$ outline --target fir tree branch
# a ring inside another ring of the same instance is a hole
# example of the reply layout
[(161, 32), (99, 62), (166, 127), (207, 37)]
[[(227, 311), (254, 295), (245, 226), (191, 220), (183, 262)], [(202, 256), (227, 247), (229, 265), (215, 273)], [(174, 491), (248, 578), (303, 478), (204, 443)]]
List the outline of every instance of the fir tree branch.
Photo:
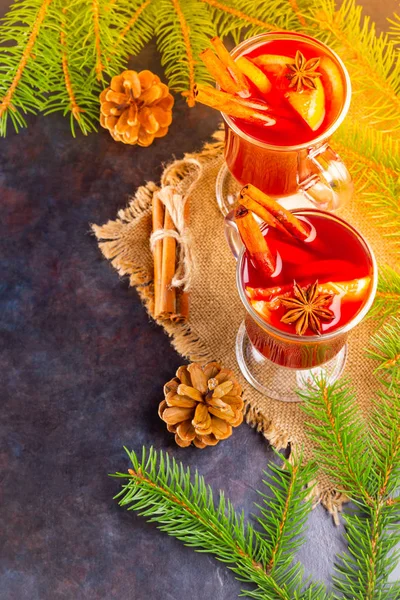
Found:
[(194, 59), (190, 37), (190, 31), (180, 4), (180, 0), (171, 0), (175, 11), (178, 18), (186, 52), (188, 69), (189, 87), (187, 101), (189, 107), (193, 107), (195, 104), (194, 94), (195, 76)]
[[(20, 112), (36, 112), (40, 109), (43, 98), (42, 92), (32, 91), (32, 79), (27, 71), (32, 62), (37, 50), (39, 33), (41, 32), (50, 5), (53, 0), (32, 0), (28, 2), (16, 2), (4, 18), (0, 31), (0, 72), (1, 76), (0, 87), (0, 135), (5, 136), (8, 117), (12, 120), (14, 127), (18, 131), (19, 127), (26, 125), (25, 119)], [(36, 76), (39, 81), (42, 74), (38, 67)], [(22, 40), (16, 44), (15, 39)]]
[(362, 109), (363, 118), (365, 122), (383, 131), (396, 133), (400, 128), (400, 64), (395, 46), (387, 34), (376, 35), (375, 24), (370, 22), (369, 17), (362, 16), (362, 7), (356, 5), (355, 0), (345, 0), (337, 10), (334, 0), (317, 0), (312, 3), (302, 0), (303, 11), (308, 22), (313, 23), (310, 27), (309, 32), (337, 50), (345, 61), (357, 94), (353, 95), (353, 107), (358, 104)]
[(11, 103), (14, 94), (22, 75), (28, 61), (31, 57), (32, 51), (39, 33), (43, 20), (45, 19), (46, 13), (52, 0), (43, 0), (42, 4), (39, 10), (20, 60), (17, 69), (10, 86), (2, 99), (0, 106), (0, 118), (4, 113), (4, 112), (10, 108), (14, 111), (14, 108)]
[(398, 380), (389, 391), (380, 391), (378, 398), (374, 399), (374, 409), (371, 421), (371, 429), (373, 433), (372, 448), (375, 459), (376, 493), (389, 507), (400, 501), (394, 497), (400, 484), (400, 404), (399, 385)]
[(301, 12), (298, 5), (297, 0), (288, 0), (289, 3), (298, 20), (302, 27), (306, 27), (307, 26), (307, 22), (304, 16)]
[(298, 564), (291, 565), (293, 556), (304, 542), (304, 527), (312, 507), (309, 483), (315, 476), (315, 466), (310, 464), (301, 467), (302, 456), (298, 456), (291, 462), (284, 460), (283, 469), (270, 464), (271, 473), (263, 483), (274, 492), (272, 496), (260, 493), (263, 499), (263, 505), (257, 505), (261, 515), (256, 518), (262, 528), (264, 538), (268, 547), (265, 566), (267, 573), (275, 577), (279, 583), (285, 583), (293, 597), (297, 590), (302, 587), (303, 568)]
[[(106, 62), (110, 62), (111, 58), (116, 52), (119, 48), (122, 43), (126, 40), (128, 34), (132, 29), (139, 19), (144, 11), (150, 6), (152, 0), (145, 0), (141, 2), (123, 28), (118, 34), (117, 37), (106, 58)], [(141, 38), (144, 44), (145, 38), (143, 41), (143, 32), (142, 32)], [(132, 51), (132, 47), (130, 50)]]
[(99, 4), (98, 0), (92, 0), (92, 8), (93, 30), (96, 54), (95, 68), (97, 81), (102, 81), (103, 77), (102, 73), (104, 69), (104, 66), (102, 60), (102, 54), (103, 56), (102, 48), (100, 32), (99, 21)]
[(288, 2), (285, 6), (281, 0), (271, 0), (267, 3), (262, 0), (225, 0), (222, 2), (219, 0), (200, 0), (209, 6), (211, 10), (212, 18), (215, 23), (218, 33), (222, 38), (231, 34), (237, 44), (241, 37), (247, 38), (262, 32), (271, 31), (282, 31), (299, 29), (301, 26), (296, 15), (293, 11), (292, 7)]
[(395, 532), (394, 522), (395, 518), (393, 508), (377, 505), (369, 511), (364, 511), (360, 514), (344, 514), (346, 529), (345, 535), (348, 545), (348, 552), (340, 555), (336, 564), (335, 569), (338, 575), (333, 578), (335, 588), (340, 594), (340, 598), (356, 600), (394, 600), (394, 586), (388, 582), (388, 577), (395, 567), (398, 557), (398, 553), (394, 551), (399, 541), (399, 537)]
[(349, 167), (356, 188), (355, 200), (359, 201), (360, 208), (366, 212), (376, 227), (382, 230), (382, 234), (397, 248), (400, 242), (400, 216), (398, 199), (400, 191), (400, 179), (399, 148), (398, 141), (386, 134), (363, 127), (361, 123), (347, 119), (340, 130), (336, 132), (334, 146), (341, 155), (344, 161)]
[(363, 169), (372, 170), (382, 173), (397, 180), (400, 176), (400, 142), (394, 139), (390, 136), (367, 126), (359, 120), (350, 117), (345, 120), (343, 124), (335, 133), (333, 137), (333, 143), (335, 148), (341, 154), (346, 155), (346, 159), (352, 167), (352, 173), (364, 172)]
[(215, 30), (205, 6), (197, 0), (159, 0), (155, 14), (155, 30), (157, 37), (157, 44), (162, 56), (162, 62), (171, 88), (177, 91), (184, 92), (187, 97), (189, 106), (193, 106), (194, 102), (193, 89), (195, 81), (203, 83), (211, 82), (212, 78), (203, 64), (198, 58), (201, 51), (209, 45), (209, 39), (215, 35)]
[[(60, 41), (62, 48), (62, 66), (64, 77), (65, 85), (70, 103), (70, 108), (73, 116), (79, 123), (80, 119), (80, 113), (85, 111), (77, 103), (71, 80), (68, 62), (68, 55), (66, 38), (65, 23), (65, 19), (62, 20), (61, 26), (60, 37)], [(68, 9), (64, 7), (62, 10), (64, 17)]]
[(48, 17), (49, 21), (49, 27), (54, 33), (54, 37), (51, 41), (52, 52), (44, 65), (49, 73), (47, 85), (47, 97), (43, 104), (42, 110), (44, 114), (48, 114), (61, 111), (65, 116), (69, 115), (72, 134), (75, 136), (75, 128), (77, 124), (84, 135), (96, 130), (96, 124), (98, 120), (100, 86), (95, 77), (90, 77), (91, 69), (82, 67), (86, 51), (82, 44), (76, 49), (77, 42), (75, 36), (74, 28), (79, 12), (80, 3), (72, 2), (68, 5), (62, 0), (54, 0)]
[(375, 373), (381, 376), (384, 382), (386, 382), (390, 389), (394, 385), (400, 385), (400, 318), (396, 317), (392, 317), (370, 340), (370, 345), (367, 351), (368, 356), (374, 360), (379, 362), (379, 366), (376, 368)]
[(217, 0), (200, 0), (203, 2), (212, 7), (222, 11), (235, 17), (243, 21), (247, 24), (251, 24), (266, 30), (267, 31), (280, 31), (281, 29), (273, 24), (265, 22), (255, 17), (251, 16), (236, 8), (220, 2)]
[[(306, 394), (301, 394), (305, 401), (304, 411), (313, 419), (309, 424), (310, 437), (316, 443), (316, 457), (325, 471), (331, 475), (359, 507), (359, 513), (345, 515), (348, 552), (340, 556), (336, 569), (338, 576), (334, 578), (335, 587), (342, 597), (355, 600), (393, 600), (393, 586), (388, 583), (388, 576), (395, 566), (399, 553), (394, 550), (400, 542), (400, 532), (394, 528), (400, 515), (395, 500), (390, 496), (399, 482), (400, 431), (399, 422), (400, 406), (398, 398), (386, 397), (383, 404), (385, 410), (381, 413), (382, 402), (376, 404), (376, 412), (371, 420), (375, 436), (374, 441), (365, 431), (354, 405), (354, 398), (346, 382), (340, 382), (328, 387), (323, 380), (316, 380)], [(329, 467), (329, 460), (334, 467)]]
[[(283, 505), (274, 543), (271, 552), (271, 556), (267, 566), (267, 571), (271, 572), (278, 562), (280, 554), (282, 550), (282, 544), (286, 527), (288, 523), (291, 505), (293, 502), (294, 492), (295, 494), (296, 480), (299, 472), (299, 468), (296, 464), (292, 470), (289, 486), (287, 492), (286, 498)], [(305, 486), (301, 486), (302, 489)]]
[[(113, 45), (117, 31), (115, 25), (116, 16), (118, 12), (119, 3), (111, 4), (106, 0), (93, 0), (82, 2), (82, 0), (69, 0), (68, 11), (68, 34), (71, 42), (70, 46), (75, 66), (84, 73), (91, 89), (103, 82), (105, 73), (111, 71), (107, 69), (105, 49)], [(114, 60), (122, 58), (115, 55)]]
[(369, 171), (368, 180), (362, 192), (361, 196), (368, 208), (368, 213), (373, 220), (375, 225), (384, 231), (382, 235), (387, 238), (397, 247), (400, 243), (400, 208), (399, 204), (400, 184), (400, 177), (396, 180), (384, 173), (378, 173), (374, 171)]
[[(245, 594), (250, 597), (265, 600), (272, 599), (291, 600), (302, 597), (301, 589), (292, 594), (286, 583), (279, 584), (273, 575), (266, 572), (265, 567), (268, 549), (259, 534), (255, 532), (251, 525), (245, 525), (243, 518), (236, 515), (230, 501), (226, 502), (222, 492), (217, 506), (215, 506), (211, 489), (205, 485), (203, 478), (196, 473), (192, 482), (190, 472), (161, 452), (157, 454), (152, 448), (148, 453), (144, 450), (140, 461), (134, 452), (127, 451), (133, 467), (128, 474), (117, 473), (116, 477), (129, 478), (117, 497), (121, 506), (125, 506), (158, 523), (160, 529), (201, 551), (210, 552), (234, 571), (241, 581), (255, 584), (258, 588)], [(309, 599), (325, 598), (322, 586), (310, 586), (307, 591)], [(293, 503), (300, 503), (299, 499), (293, 498)]]
[(307, 424), (310, 437), (317, 443), (316, 460), (322, 469), (336, 481), (341, 491), (351, 495), (355, 500), (362, 501), (368, 506), (373, 505), (374, 500), (369, 489), (370, 483), (368, 479), (372, 466), (371, 457), (364, 450), (363, 446), (365, 426), (356, 410), (354, 402), (354, 395), (347, 381), (339, 381), (329, 387), (323, 379), (316, 379), (312, 387), (306, 392), (299, 392), (299, 396), (305, 401), (302, 407), (307, 416), (311, 419)]
[(388, 265), (380, 265), (379, 272), (378, 287), (374, 303), (370, 311), (369, 315), (378, 320), (379, 324), (392, 315), (400, 314), (400, 273), (399, 273)]

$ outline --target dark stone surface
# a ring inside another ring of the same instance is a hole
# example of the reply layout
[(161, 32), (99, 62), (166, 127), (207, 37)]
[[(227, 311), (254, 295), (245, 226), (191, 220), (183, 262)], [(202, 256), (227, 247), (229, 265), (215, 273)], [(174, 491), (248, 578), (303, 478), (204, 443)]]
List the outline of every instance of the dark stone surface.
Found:
[[(105, 131), (87, 137), (71, 138), (67, 121), (58, 116), (30, 119), (29, 128), (0, 142), (0, 262), (0, 364), (2, 396), (1, 441), (1, 569), (0, 598), (6, 600), (94, 600), (100, 599), (171, 600), (178, 598), (232, 600), (242, 587), (221, 563), (183, 546), (134, 514), (120, 510), (112, 498), (120, 486), (106, 474), (129, 467), (122, 445), (139, 451), (143, 443), (163, 449), (205, 475), (210, 484), (225, 491), (238, 509), (250, 514), (262, 477), (262, 471), (275, 456), (261, 437), (244, 424), (229, 440), (212, 449), (178, 449), (156, 415), (163, 384), (183, 361), (171, 348), (166, 334), (149, 320), (135, 293), (102, 258), (88, 225), (112, 219), (138, 185), (158, 179), (164, 162), (200, 147), (217, 127), (218, 115), (201, 107), (191, 111), (178, 98), (170, 134), (147, 149), (116, 144)], [(334, 554), (344, 548), (340, 529), (335, 528), (323, 509), (318, 506), (310, 518), (307, 541), (299, 555), (307, 574), (327, 582), (331, 576)], [(148, 46), (135, 63), (159, 70), (154, 46)], [(1, 1), (3, 12), (8, 2)]]

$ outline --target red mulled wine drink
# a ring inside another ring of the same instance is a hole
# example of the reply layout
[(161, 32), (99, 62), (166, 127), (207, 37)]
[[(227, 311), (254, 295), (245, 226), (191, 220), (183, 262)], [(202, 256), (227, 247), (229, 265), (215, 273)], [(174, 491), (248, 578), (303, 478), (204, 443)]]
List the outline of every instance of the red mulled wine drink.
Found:
[(306, 35), (288, 32), (264, 34), (245, 41), (232, 51), (232, 56), (245, 74), (250, 88), (250, 100), (265, 103), (269, 108), (267, 114), (275, 120), (273, 125), (252, 122), (223, 113), (226, 124), (225, 133), (225, 157), (227, 168), (240, 185), (251, 183), (266, 193), (275, 197), (284, 197), (302, 191), (313, 203), (322, 208), (336, 208), (351, 197), (352, 187), (350, 175), (339, 156), (325, 143), (344, 119), (350, 104), (351, 86), (348, 74), (339, 57), (324, 44)]
[(310, 369), (330, 361), (344, 346), (348, 332), (362, 317), (371, 304), (376, 284), (375, 264), (371, 251), (362, 236), (343, 220), (330, 214), (311, 209), (296, 212), (297, 219), (302, 222), (309, 233), (307, 239), (301, 240), (284, 234), (272, 226), (263, 226), (263, 235), (275, 260), (275, 268), (272, 275), (261, 269), (246, 250), (243, 256), (240, 267), (240, 282), (248, 308), (245, 323), (247, 333), (254, 348), (266, 358), (281, 366), (297, 369)]

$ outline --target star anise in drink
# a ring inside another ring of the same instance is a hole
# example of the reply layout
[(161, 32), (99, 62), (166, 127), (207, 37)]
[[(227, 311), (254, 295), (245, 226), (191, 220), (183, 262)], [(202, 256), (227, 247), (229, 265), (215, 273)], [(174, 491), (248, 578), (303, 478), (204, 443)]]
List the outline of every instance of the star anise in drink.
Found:
[(297, 92), (302, 91), (307, 88), (312, 89), (316, 89), (315, 79), (322, 75), (317, 70), (320, 63), (320, 57), (315, 57), (308, 60), (307, 61), (302, 52), (297, 51), (295, 57), (295, 63), (286, 65), (290, 72), (287, 77), (290, 81), (289, 88), (295, 87)]
[(309, 327), (315, 334), (321, 334), (322, 329), (321, 322), (326, 321), (328, 322), (334, 318), (334, 313), (328, 307), (331, 303), (334, 296), (334, 293), (320, 293), (318, 290), (318, 281), (305, 288), (301, 288), (294, 280), (293, 289), (294, 297), (290, 298), (286, 297), (280, 297), (279, 300), (288, 309), (280, 321), (287, 324), (295, 324), (296, 332), (299, 335), (304, 335)]

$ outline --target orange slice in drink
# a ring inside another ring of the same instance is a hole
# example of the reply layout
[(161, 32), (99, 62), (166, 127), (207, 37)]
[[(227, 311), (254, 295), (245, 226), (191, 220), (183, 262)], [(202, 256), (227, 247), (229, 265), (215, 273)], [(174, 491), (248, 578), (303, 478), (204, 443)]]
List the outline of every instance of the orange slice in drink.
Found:
[(321, 293), (330, 293), (346, 296), (346, 300), (355, 300), (353, 301), (361, 300), (366, 294), (371, 282), (371, 279), (368, 275), (367, 277), (345, 281), (323, 283), (318, 285), (318, 291)]
[(272, 310), (279, 308), (280, 304), (281, 303), (276, 303), (275, 307), (271, 302), (263, 301), (251, 301), (251, 304), (254, 309), (262, 318), (268, 322), (270, 319)]
[(243, 74), (264, 94), (268, 94), (273, 86), (264, 72), (255, 65), (252, 61), (248, 59), (244, 56), (242, 56), (235, 60), (237, 65)]
[(305, 89), (301, 91), (289, 90), (285, 93), (287, 99), (296, 112), (300, 115), (313, 131), (316, 131), (321, 125), (325, 116), (325, 94), (323, 85), (318, 77), (314, 81), (316, 89)]
[[(265, 54), (254, 59), (254, 63), (266, 72), (267, 76), (272, 80), (275, 89), (283, 91), (286, 99), (297, 114), (299, 114), (309, 127), (314, 131), (318, 129), (322, 123), (325, 117), (325, 94), (324, 87), (319, 79), (315, 79), (316, 89), (306, 89), (300, 92), (289, 88), (289, 81), (287, 77), (289, 71), (287, 65), (295, 63), (294, 59), (284, 55), (279, 55)], [(328, 67), (332, 66), (328, 64)]]
[(293, 284), (286, 284), (286, 285), (267, 288), (254, 288), (246, 285), (246, 292), (250, 300), (251, 305), (252, 303), (260, 301), (265, 302), (268, 304), (276, 300), (279, 296), (286, 295), (290, 294), (293, 289)]
[(288, 72), (287, 65), (294, 63), (294, 59), (283, 55), (278, 55), (266, 54), (252, 59), (257, 66), (264, 71), (265, 71), (268, 77), (273, 83), (275, 89), (280, 90), (287, 90), (289, 82), (286, 76)]
[(286, 71), (286, 65), (294, 63), (294, 59), (287, 56), (281, 55), (265, 54), (252, 59), (255, 64), (263, 69), (268, 72), (275, 75), (283, 75)]
[[(369, 276), (362, 278), (335, 282), (331, 281), (319, 284), (317, 289), (319, 293), (331, 293), (342, 297), (346, 296), (346, 300), (361, 300), (366, 293), (370, 285), (371, 279)], [(287, 296), (291, 294), (293, 289), (293, 284), (284, 284), (286, 285), (266, 288), (254, 288), (246, 285), (246, 292), (249, 297), (251, 303), (258, 312), (268, 309), (273, 310), (279, 307), (278, 297), (283, 296)], [(299, 282), (302, 287), (306, 285)], [(259, 307), (257, 303), (261, 303)]]
[(344, 103), (345, 89), (343, 80), (339, 68), (333, 60), (327, 56), (322, 56), (320, 62), (318, 69), (321, 73), (321, 78), (325, 91), (327, 116), (330, 122), (334, 120), (338, 115)]

